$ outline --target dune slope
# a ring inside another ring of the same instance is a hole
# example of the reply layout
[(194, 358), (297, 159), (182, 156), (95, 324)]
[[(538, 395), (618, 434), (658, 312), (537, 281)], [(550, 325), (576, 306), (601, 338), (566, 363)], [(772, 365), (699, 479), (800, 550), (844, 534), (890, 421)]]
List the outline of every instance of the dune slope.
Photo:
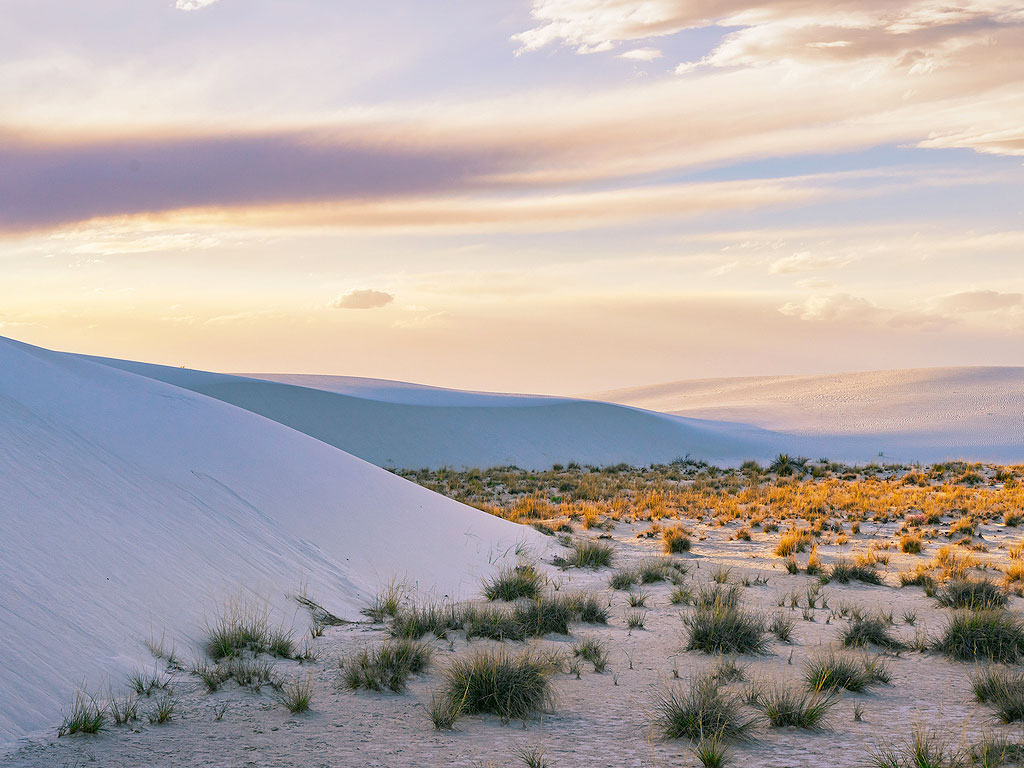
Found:
[(793, 437), (796, 446), (822, 451), (834, 458), (866, 459), (880, 452), (892, 457), (930, 461), (960, 458), (1007, 463), (1024, 462), (1024, 367), (961, 367), (880, 371), (811, 376), (750, 377), (691, 380), (594, 393), (586, 397), (694, 418), (736, 421)]
[(0, 582), (4, 586), (0, 607), (0, 743), (54, 723), (80, 682), (95, 690), (105, 677), (117, 683), (130, 668), (151, 663), (142, 641), (165, 633), (189, 657), (205, 623), (228, 598), (264, 599), (280, 621), (304, 628), (309, 620), (288, 595), (304, 587), (332, 612), (352, 619), (379, 583), (406, 575), (420, 591), (451, 595), (476, 593), (480, 577), (522, 540), (541, 544), (540, 534), (446, 499), (286, 426), (193, 392), (82, 359), (0, 338)]
[(610, 404), (573, 399), (469, 392), (346, 377), (282, 376), (269, 380), (108, 359), (90, 359), (199, 392), (266, 416), (383, 467), (424, 468), (516, 465), (525, 468), (545, 468), (557, 462), (595, 464), (668, 462), (686, 456), (722, 463), (735, 463), (751, 456), (768, 455), (772, 436), (759, 429), (734, 424), (687, 419)]

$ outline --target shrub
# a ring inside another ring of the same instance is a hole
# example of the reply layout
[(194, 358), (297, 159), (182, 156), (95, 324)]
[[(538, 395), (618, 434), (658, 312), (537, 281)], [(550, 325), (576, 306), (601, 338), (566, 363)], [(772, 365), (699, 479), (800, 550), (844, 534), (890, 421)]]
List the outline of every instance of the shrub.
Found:
[(853, 647), (859, 647), (869, 644), (888, 649), (901, 649), (904, 645), (889, 633), (887, 622), (878, 616), (853, 615), (843, 633), (842, 641), (844, 646)]
[(905, 534), (900, 537), (899, 542), (901, 551), (910, 554), (918, 554), (922, 552), (923, 546), (922, 540), (920, 536), (909, 534)]
[(641, 584), (650, 584), (665, 581), (670, 581), (674, 583), (679, 583), (686, 572), (686, 568), (677, 562), (654, 559), (649, 559), (640, 563), (635, 573)]
[(808, 659), (805, 665), (804, 679), (809, 689), (813, 691), (832, 690), (840, 688), (856, 692), (860, 692), (879, 682), (888, 683), (891, 679), (891, 674), (882, 660), (865, 657), (858, 658), (847, 654), (840, 654), (830, 651)]
[(767, 647), (765, 637), (765, 624), (762, 617), (748, 612), (734, 605), (717, 604), (710, 607), (699, 607), (682, 620), (689, 631), (687, 650), (699, 650), (705, 653), (743, 653), (752, 654), (763, 653)]
[(924, 588), (926, 595), (934, 595), (938, 588), (938, 581), (924, 568), (920, 566), (914, 571), (903, 571), (899, 573), (901, 586), (920, 586)]
[(664, 530), (663, 536), (663, 545), (664, 551), (668, 554), (676, 554), (690, 551), (691, 547), (691, 540), (689, 536), (683, 529), (677, 527)]
[(443, 698), (448, 702), (447, 709), (466, 714), (489, 713), (498, 715), (505, 724), (512, 719), (527, 719), (553, 706), (553, 694), (548, 674), (550, 669), (547, 663), (529, 652), (514, 656), (501, 650), (480, 652), (468, 658), (456, 658), (444, 672)]
[(936, 599), (943, 607), (964, 608), (974, 610), (986, 610), (1005, 607), (1008, 601), (1007, 595), (996, 585), (990, 581), (984, 579), (980, 580), (954, 580), (947, 583), (936, 595)]
[(697, 740), (704, 738), (735, 738), (745, 736), (754, 722), (743, 713), (741, 699), (722, 690), (713, 676), (701, 675), (692, 679), (688, 687), (675, 686), (662, 693), (654, 702), (655, 726), (665, 737), (673, 739), (682, 738)]
[(1001, 663), (1017, 663), (1024, 655), (1024, 626), (1019, 618), (1001, 610), (983, 611), (957, 611), (950, 618), (934, 648), (956, 659), (963, 661), (972, 661), (982, 658)]
[(581, 622), (591, 624), (608, 624), (608, 613), (604, 604), (593, 595), (586, 594), (579, 597), (576, 606), (576, 612)]
[(838, 697), (834, 691), (807, 691), (788, 686), (775, 684), (766, 684), (756, 687), (748, 699), (752, 704), (763, 712), (772, 727), (793, 727), (812, 730), (820, 728), (825, 717), (838, 701)]
[(485, 583), (483, 591), (485, 597), (489, 600), (502, 600), (511, 602), (521, 598), (534, 598), (538, 596), (543, 582), (543, 576), (531, 565), (519, 565), (502, 569), (491, 581)]
[(342, 660), (341, 665), (344, 686), (352, 690), (365, 689), (375, 691), (389, 690), (397, 693), (404, 691), (409, 677), (422, 672), (429, 666), (433, 650), (426, 644), (406, 639), (386, 641), (374, 650), (364, 649)]
[(65, 716), (58, 730), (58, 737), (80, 733), (87, 734), (96, 734), (102, 727), (105, 719), (101, 708), (94, 698), (90, 697), (82, 691), (77, 691), (69, 714)]
[(1004, 516), (1004, 524), (1009, 527), (1015, 527), (1020, 525), (1024, 520), (1024, 515), (1020, 512), (1007, 512)]

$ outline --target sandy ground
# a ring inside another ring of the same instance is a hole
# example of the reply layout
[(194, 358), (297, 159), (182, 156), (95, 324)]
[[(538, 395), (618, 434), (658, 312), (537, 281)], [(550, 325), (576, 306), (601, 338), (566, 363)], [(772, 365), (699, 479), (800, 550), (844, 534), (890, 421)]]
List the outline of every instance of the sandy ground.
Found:
[[(256, 694), (229, 685), (210, 695), (195, 678), (180, 674), (173, 685), (180, 706), (173, 722), (164, 725), (108, 726), (99, 735), (56, 738), (54, 733), (22, 741), (19, 749), (0, 761), (7, 768), (40, 768), (44, 766), (340, 766), (521, 766), (518, 749), (542, 746), (552, 767), (699, 765), (686, 740), (662, 741), (650, 727), (652, 697), (662, 688), (683, 683), (710, 663), (705, 654), (684, 651), (685, 633), (680, 616), (693, 609), (669, 604), (670, 584), (651, 584), (646, 629), (630, 631), (624, 625), (627, 594), (606, 588), (610, 570), (549, 570), (550, 576), (564, 588), (600, 590), (611, 602), (609, 627), (573, 626), (574, 637), (593, 635), (607, 642), (610, 653), (609, 669), (598, 675), (585, 664), (580, 680), (570, 673), (555, 674), (556, 706), (541, 719), (504, 725), (492, 716), (464, 717), (451, 732), (435, 732), (426, 710), (447, 660), (492, 641), (436, 640), (434, 666), (400, 695), (342, 691), (337, 659), (350, 651), (385, 640), (384, 627), (365, 624), (330, 627), (318, 641), (321, 657), (315, 664), (278, 663), (283, 677), (313, 674), (315, 688), (311, 712), (291, 716), (268, 688)], [(1020, 738), (1021, 727), (1000, 725), (985, 707), (973, 701), (969, 679), (976, 665), (952, 662), (936, 654), (910, 651), (888, 657), (894, 680), (866, 694), (844, 693), (820, 733), (758, 726), (754, 739), (733, 746), (731, 765), (785, 766), (864, 765), (871, 745), (907, 735), (915, 722), (935, 728), (957, 743), (974, 741), (985, 731)], [(897, 588), (896, 572), (930, 558), (941, 542), (934, 542), (922, 555), (891, 554), (883, 586), (829, 584), (822, 590), (830, 608), (813, 610), (814, 621), (803, 620), (800, 608), (790, 612), (796, 623), (791, 644), (772, 639), (768, 655), (739, 658), (749, 677), (799, 681), (807, 656), (836, 642), (845, 621), (830, 614), (842, 603), (895, 612), (895, 633), (909, 642), (921, 627), (936, 635), (947, 613), (917, 587)], [(716, 565), (731, 568), (731, 581), (762, 574), (769, 583), (742, 589), (744, 605), (770, 614), (778, 611), (777, 596), (805, 588), (815, 578), (788, 574), (771, 551), (778, 536), (755, 533), (753, 542), (727, 540), (735, 523), (721, 529), (693, 525), (699, 537), (691, 554), (676, 557), (689, 565), (688, 584), (707, 583)], [(618, 568), (658, 555), (657, 542), (634, 538), (639, 526), (620, 524), (612, 531)], [(841, 552), (849, 553), (890, 534), (892, 526), (865, 525), (844, 547), (822, 546), (818, 549), (826, 564)], [(981, 557), (990, 562), (1004, 561), (1012, 530), (996, 524), (981, 529), (990, 551)], [(545, 649), (568, 649), (572, 638), (549, 636), (538, 642)], [(903, 623), (900, 618), (908, 611), (917, 613), (916, 628)], [(854, 706), (863, 708), (863, 722), (854, 722)], [(1022, 598), (1012, 597), (1010, 610), (1020, 610)], [(512, 648), (525, 648), (524, 643), (505, 643)], [(152, 705), (143, 698), (142, 713)]]

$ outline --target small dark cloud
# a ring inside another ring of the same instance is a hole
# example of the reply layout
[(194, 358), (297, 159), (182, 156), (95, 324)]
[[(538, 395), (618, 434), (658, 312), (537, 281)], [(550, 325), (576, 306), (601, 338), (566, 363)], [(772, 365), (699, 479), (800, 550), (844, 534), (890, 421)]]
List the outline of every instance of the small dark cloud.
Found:
[(339, 296), (330, 303), (332, 307), (340, 309), (372, 309), (386, 306), (394, 301), (394, 295), (385, 292), (369, 289), (356, 289)]

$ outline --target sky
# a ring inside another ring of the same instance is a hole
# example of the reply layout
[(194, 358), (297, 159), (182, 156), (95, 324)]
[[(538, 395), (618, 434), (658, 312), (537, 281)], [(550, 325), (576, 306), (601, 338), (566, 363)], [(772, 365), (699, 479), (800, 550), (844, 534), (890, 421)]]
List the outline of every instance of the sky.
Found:
[(321, 373), (388, 378), (461, 388), (567, 394), (701, 377), (812, 373), (954, 365), (1024, 365), (1024, 5), (996, 0), (489, 0), (378, 0), (0, 0), (0, 334), (55, 349), (223, 371)]

